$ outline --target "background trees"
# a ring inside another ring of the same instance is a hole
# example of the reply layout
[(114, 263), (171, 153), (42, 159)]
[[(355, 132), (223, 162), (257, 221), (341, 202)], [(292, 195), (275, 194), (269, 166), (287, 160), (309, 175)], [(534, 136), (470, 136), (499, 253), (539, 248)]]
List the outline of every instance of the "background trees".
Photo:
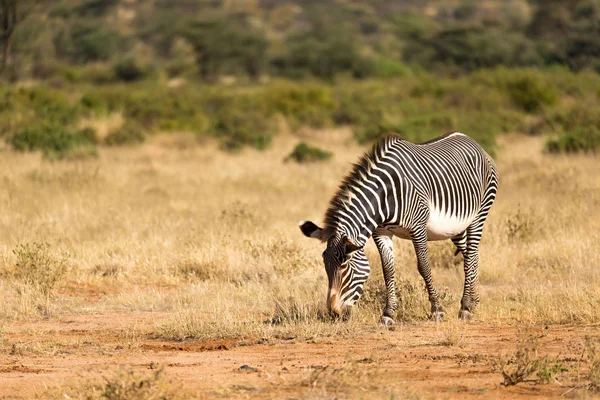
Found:
[(535, 0), (389, 1), (335, 0), (328, 2), (313, 0), (265, 0), (246, 2), (211, 0), (188, 0), (173, 2), (162, 0), (48, 0), (0, 0), (0, 38), (2, 50), (0, 67), (5, 70), (14, 62), (13, 79), (52, 76), (55, 70), (66, 72), (71, 77), (88, 77), (89, 63), (106, 63), (95, 67), (94, 79), (108, 71), (125, 59), (149, 65), (156, 71), (165, 70), (169, 76), (188, 75), (211, 83), (226, 77), (255, 80), (262, 76), (281, 76), (295, 79), (313, 77), (330, 81), (340, 76), (359, 78), (404, 74), (408, 67), (452, 74), (499, 66), (520, 66), (533, 67), (563, 65), (575, 71), (585, 69), (600, 70), (600, 0)]

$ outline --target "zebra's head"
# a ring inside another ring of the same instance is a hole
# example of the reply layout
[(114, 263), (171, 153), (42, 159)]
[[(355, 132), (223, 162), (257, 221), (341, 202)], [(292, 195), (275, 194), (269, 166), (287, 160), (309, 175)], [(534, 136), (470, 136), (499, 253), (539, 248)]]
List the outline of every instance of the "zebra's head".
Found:
[(324, 238), (325, 231), (310, 221), (301, 221), (300, 227), (305, 236), (318, 239), (327, 242), (327, 247), (323, 253), (323, 259), (328, 279), (328, 291), (327, 302), (328, 308), (333, 315), (338, 316), (347, 315), (349, 308), (354, 305), (363, 293), (363, 286), (369, 274), (369, 265), (362, 246), (355, 245), (344, 233), (336, 232)]

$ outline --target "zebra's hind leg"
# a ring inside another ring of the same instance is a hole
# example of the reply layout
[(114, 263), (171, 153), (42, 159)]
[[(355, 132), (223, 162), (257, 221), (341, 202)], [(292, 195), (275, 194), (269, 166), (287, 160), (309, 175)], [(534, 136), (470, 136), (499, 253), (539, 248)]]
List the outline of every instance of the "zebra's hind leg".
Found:
[(385, 325), (393, 325), (394, 323), (395, 312), (397, 308), (397, 302), (395, 289), (394, 272), (394, 260), (392, 234), (386, 230), (378, 230), (373, 233), (373, 238), (380, 255), (387, 295), (386, 300), (386, 305), (380, 320), (381, 323)]
[(426, 287), (431, 305), (431, 314), (430, 318), (433, 320), (439, 320), (443, 318), (445, 314), (442, 309), (439, 303), (439, 296), (433, 284), (433, 280), (431, 274), (431, 269), (428, 256), (427, 237), (427, 231), (424, 225), (420, 227), (412, 230), (411, 229), (410, 234), (416, 254), (418, 263), (418, 270), (425, 282)]
[(456, 256), (460, 253), (464, 255), (467, 247), (467, 239), (466, 230), (461, 233), (451, 238), (452, 241), (456, 247), (456, 251), (454, 255)]
[(481, 239), (483, 224), (486, 218), (478, 218), (467, 228), (466, 235), (467, 239), (466, 248), (463, 252), (464, 260), (464, 267), (465, 279), (463, 296), (461, 300), (461, 307), (458, 316), (460, 319), (469, 320), (473, 317), (474, 310), (479, 302), (478, 285), (479, 253), (479, 244)]

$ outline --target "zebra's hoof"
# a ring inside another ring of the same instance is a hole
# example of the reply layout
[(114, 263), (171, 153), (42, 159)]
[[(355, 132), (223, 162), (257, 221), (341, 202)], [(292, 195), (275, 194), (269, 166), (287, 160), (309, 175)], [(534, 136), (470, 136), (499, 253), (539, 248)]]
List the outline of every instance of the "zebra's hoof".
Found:
[(386, 326), (390, 326), (394, 325), (394, 320), (390, 317), (383, 315), (385, 316), (381, 316), (380, 321), (380, 323)]
[(442, 311), (436, 311), (432, 313), (430, 317), (430, 320), (435, 321), (440, 321), (444, 319), (445, 313)]
[(473, 317), (473, 313), (469, 312), (471, 311), (461, 309), (459, 312), (458, 317), (460, 319), (466, 321), (470, 321)]

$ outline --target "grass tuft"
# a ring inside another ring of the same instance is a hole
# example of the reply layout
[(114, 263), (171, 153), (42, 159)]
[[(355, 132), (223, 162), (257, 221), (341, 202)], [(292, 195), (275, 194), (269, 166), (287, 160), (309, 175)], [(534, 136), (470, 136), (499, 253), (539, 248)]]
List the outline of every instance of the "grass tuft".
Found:
[(50, 244), (34, 242), (19, 245), (13, 252), (16, 257), (15, 270), (15, 274), (18, 280), (38, 291), (45, 296), (49, 296), (56, 285), (64, 276), (67, 270), (67, 262), (68, 258), (66, 254), (59, 256), (53, 255), (50, 251)]

